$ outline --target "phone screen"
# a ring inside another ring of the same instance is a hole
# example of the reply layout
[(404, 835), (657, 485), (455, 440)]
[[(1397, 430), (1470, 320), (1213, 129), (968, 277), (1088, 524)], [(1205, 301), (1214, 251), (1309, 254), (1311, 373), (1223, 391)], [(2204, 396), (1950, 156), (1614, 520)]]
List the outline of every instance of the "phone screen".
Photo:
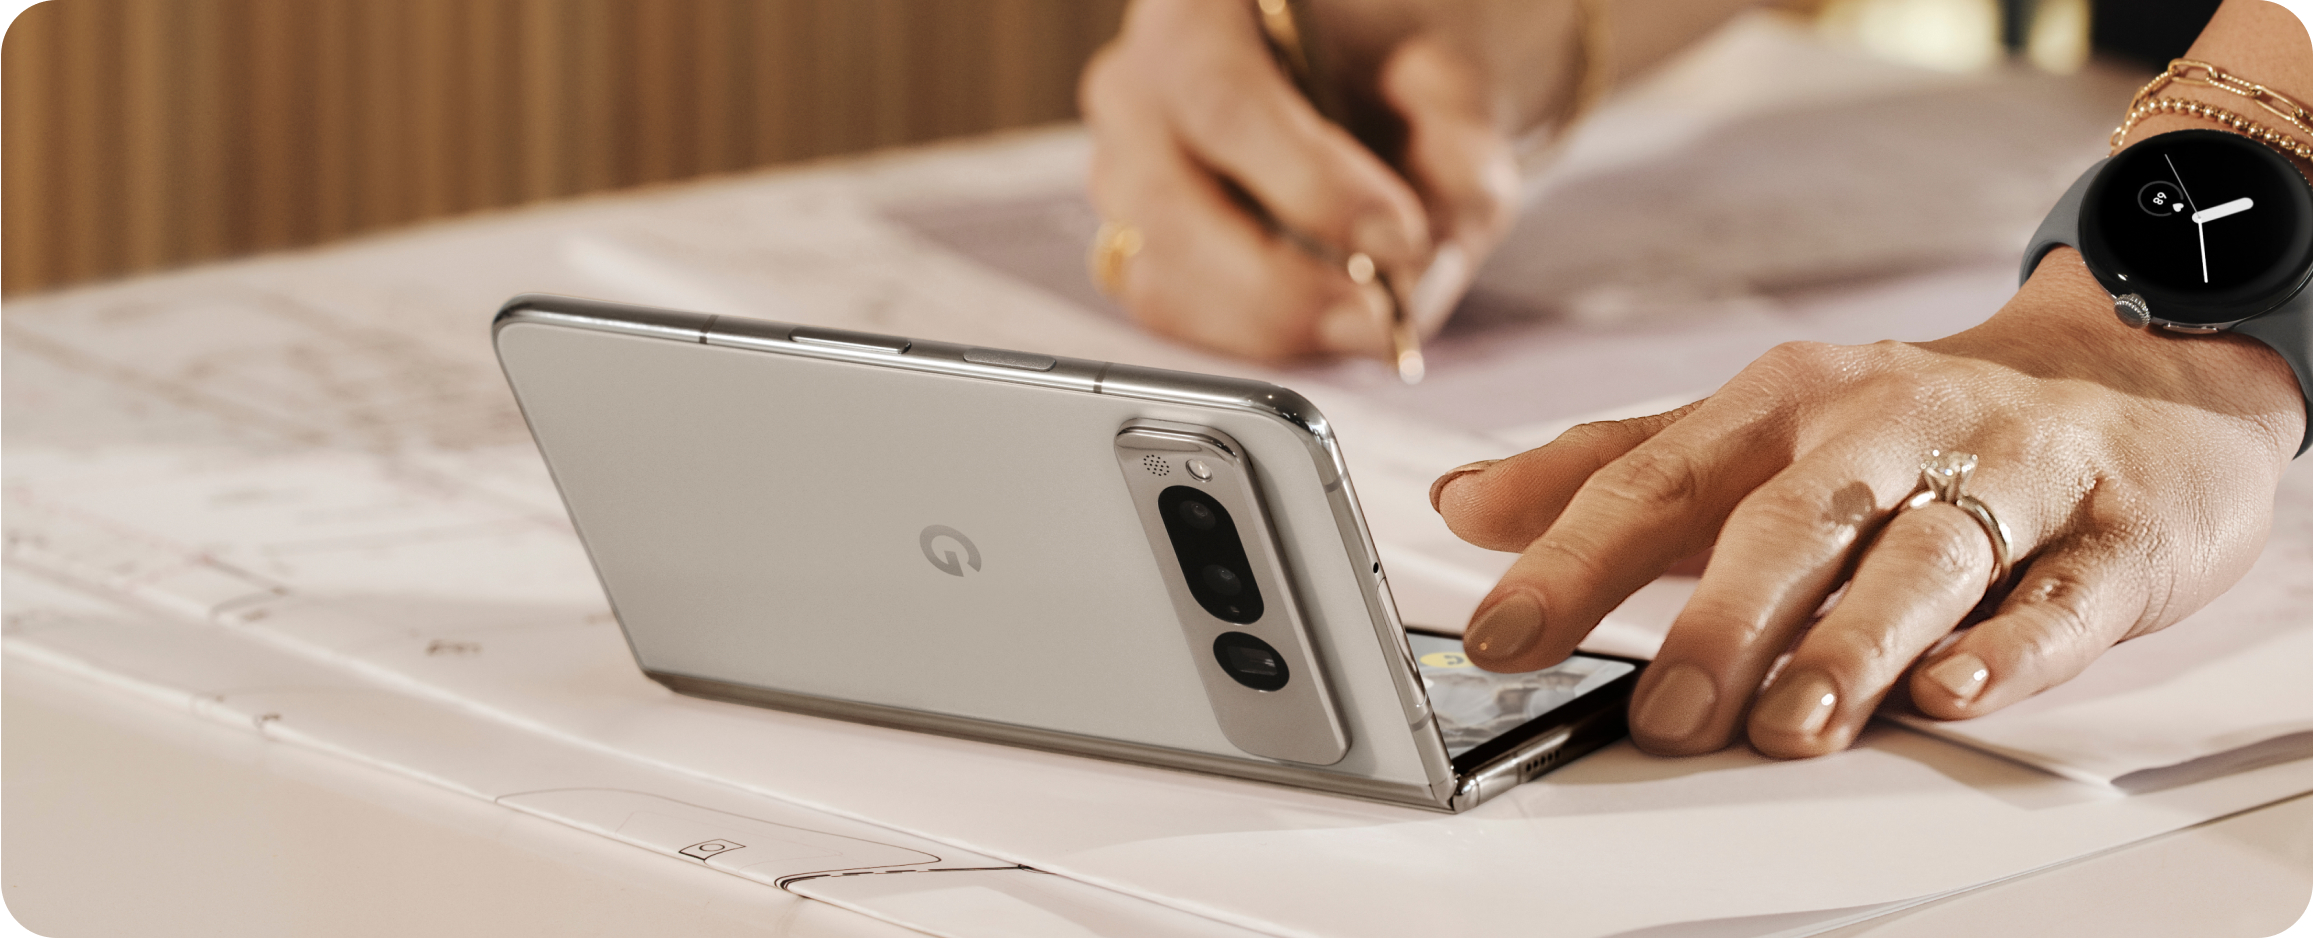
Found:
[(1450, 756), (1456, 757), (1598, 689), (1635, 670), (1632, 663), (1577, 654), (1554, 667), (1535, 672), (1506, 674), (1484, 671), (1467, 660), (1460, 639), (1409, 632), (1408, 637)]

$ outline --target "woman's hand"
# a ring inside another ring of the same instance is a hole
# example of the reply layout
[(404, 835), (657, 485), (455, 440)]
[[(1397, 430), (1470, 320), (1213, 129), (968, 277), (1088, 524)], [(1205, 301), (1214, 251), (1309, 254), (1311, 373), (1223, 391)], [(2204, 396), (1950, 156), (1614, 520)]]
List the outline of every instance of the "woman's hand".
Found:
[(1410, 312), (1423, 331), (1435, 331), (1510, 218), (1517, 182), (1509, 144), (1495, 128), (1480, 74), (1440, 44), (1419, 38), (1396, 42), (1370, 81), (1408, 127), (1403, 176), (1342, 129), (1319, 115), (1274, 61), (1247, 0), (1140, 0), (1130, 9), (1123, 32), (1087, 69), (1079, 95), (1094, 141), (1090, 194), (1103, 218), (1139, 229), (1144, 243), (1111, 285), (1134, 317), (1158, 332), (1236, 354), (1271, 360), (1317, 352), (1388, 356), (1387, 306), (1353, 284), (1340, 262), (1319, 260), (1258, 216), (1229, 190), (1235, 187), (1285, 227), (1345, 255), (1363, 251), (1407, 294), (1421, 294)]
[[(2180, 336), (2124, 328), (2076, 253), (2060, 248), (2000, 313), (1977, 328), (1935, 342), (1778, 346), (1707, 400), (1657, 417), (1581, 426), (1538, 450), (1440, 481), (1432, 496), (1454, 532), (1483, 547), (1524, 552), (1475, 614), (1464, 643), (1473, 662), (1498, 671), (1533, 671), (1561, 661), (1605, 614), (1676, 561), (1712, 549), (1704, 576), (1633, 697), (1632, 736), (1648, 752), (1683, 755), (1720, 749), (1741, 732), (1764, 754), (1800, 758), (1844, 749), (1889, 692), (1901, 688), (1922, 713), (1951, 720), (1989, 713), (2070, 679), (2114, 643), (2163, 628), (2206, 604), (2246, 571), (2267, 534), (2278, 477), (2298, 448), (2307, 418), (2292, 372), (2276, 353), (2246, 336)], [(1942, 502), (1896, 511), (1920, 486), (1920, 462), (1930, 448), (1979, 455), (1968, 489), (2010, 528), (2015, 571), (1994, 615), (1939, 647), (1994, 585), (1991, 538), (1971, 515)]]

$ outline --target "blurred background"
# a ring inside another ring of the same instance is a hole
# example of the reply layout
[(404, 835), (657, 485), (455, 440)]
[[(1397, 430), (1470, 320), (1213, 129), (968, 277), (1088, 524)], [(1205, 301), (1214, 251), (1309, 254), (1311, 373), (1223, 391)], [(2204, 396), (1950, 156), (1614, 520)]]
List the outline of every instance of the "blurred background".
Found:
[[(10, 296), (203, 260), (310, 244), (445, 216), (1074, 118), (1075, 75), (1118, 27), (1123, 0), (51, 0), (28, 9), (8, 30), (0, 60), (0, 291)], [(1778, 6), (1833, 40), (1891, 60), (1947, 71), (2014, 69), (2067, 72), (2097, 63), (2146, 72), (2183, 50), (2218, 0), (1785, 0)]]

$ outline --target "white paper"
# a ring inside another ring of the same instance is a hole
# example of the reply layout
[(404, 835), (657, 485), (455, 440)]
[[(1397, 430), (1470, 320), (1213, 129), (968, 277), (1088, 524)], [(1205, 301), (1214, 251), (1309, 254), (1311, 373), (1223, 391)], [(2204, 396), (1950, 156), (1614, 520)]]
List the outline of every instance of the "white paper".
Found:
[[(1068, 131), (470, 219), (395, 236), (10, 302), (5, 324), (7, 565), (13, 570), (222, 634), (163, 639), (111, 629), (51, 595), (11, 618), (10, 658), (132, 688), (486, 798), (615, 764), (713, 789), (738, 790), (1269, 934), (1376, 935), (1488, 929), (1593, 937), (1675, 926), (1693, 934), (1805, 934), (2313, 789), (2306, 759), (2123, 793), (2071, 782), (1891, 726), (1874, 729), (1851, 753), (1775, 764), (1743, 751), (1659, 761), (1620, 745), (1457, 817), (1249, 783), (905, 733), (674, 696), (636, 672), (489, 355), (488, 314), (518, 291), (561, 292), (1265, 378), (1309, 393), (1337, 428), (1408, 619), (1455, 627), (1510, 559), (1459, 543), (1426, 506), (1427, 483), (1445, 468), (1529, 446), (1584, 415), (1655, 410), (1706, 391), (1777, 341), (1927, 338), (1981, 318), (2012, 291), (2012, 259), (1991, 255), (1986, 231), (1931, 212), (1892, 254), (1845, 244), (1834, 266), (1808, 271), (1806, 247), (1692, 258), (1702, 277), (1674, 290), (1634, 294), (1599, 247), (1524, 280), (1494, 269), (1464, 319), (1436, 344), (1430, 383), (1398, 388), (1371, 362), (1267, 370), (1162, 342), (1003, 263), (1072, 271), (1028, 224), (1009, 262), (950, 245), (1007, 205), (1074, 219), (1084, 140)], [(2199, 693), (2211, 707), (2144, 750), (2160, 760), (2253, 739), (2253, 717), (2207, 694), (2210, 678), (2293, 680), (2262, 632), (2204, 663), (2141, 691)], [(2285, 624), (2313, 569), (2302, 561), (2313, 504), (2294, 469), (2267, 562), (2249, 606)], [(2053, 118), (2043, 140), (2011, 126), (1997, 191), (2042, 206), (2069, 180), (2071, 127)], [(250, 648), (373, 689), (360, 695), (306, 692), (274, 680), (219, 688), (210, 647)], [(2095, 707), (2076, 710), (2052, 693), (2015, 716), (2111, 723), (2097, 712), (2157, 713), (2160, 701), (2105, 692), (2094, 668), (2079, 683)], [(1643, 593), (1596, 637), (1639, 647), (1683, 597), (1674, 581)], [(1937, 266), (1842, 286), (1743, 293), (1748, 278), (1841, 277), (1903, 255)], [(1645, 186), (1646, 161), (1580, 164), (1543, 192)], [(1992, 94), (2021, 115), (2074, 113), (2064, 90), (2023, 83)], [(1893, 82), (1923, 108), (1974, 103), (1989, 85)], [(2055, 766), (2043, 729), (1968, 741)], [(2265, 621), (2246, 614), (2219, 628), (2179, 625), (2169, 648)], [(582, 764), (486, 758), (507, 747), (587, 755)], [(1849, 120), (1880, 105), (1832, 102), (1816, 121)], [(1589, 298), (1517, 306), (1522, 288)], [(1787, 216), (1822, 236), (1837, 212)], [(1732, 190), (1719, 208), (1735, 212), (1763, 193)], [(2144, 721), (2111, 735), (2153, 740)]]

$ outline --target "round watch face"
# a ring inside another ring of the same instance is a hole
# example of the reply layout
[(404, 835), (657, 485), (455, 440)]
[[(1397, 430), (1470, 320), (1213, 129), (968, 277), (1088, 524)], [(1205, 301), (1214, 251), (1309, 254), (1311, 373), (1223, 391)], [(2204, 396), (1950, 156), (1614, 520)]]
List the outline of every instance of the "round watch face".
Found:
[(2092, 270), (2113, 294), (2137, 293), (2146, 299), (2154, 317), (2171, 322), (2205, 324), (2229, 323), (2260, 313), (2294, 293), (2313, 267), (2313, 191), (2288, 160), (2254, 140), (2221, 131), (2191, 130), (2160, 135), (2144, 140), (2111, 159), (2086, 191), (2080, 217), (2081, 249)]

